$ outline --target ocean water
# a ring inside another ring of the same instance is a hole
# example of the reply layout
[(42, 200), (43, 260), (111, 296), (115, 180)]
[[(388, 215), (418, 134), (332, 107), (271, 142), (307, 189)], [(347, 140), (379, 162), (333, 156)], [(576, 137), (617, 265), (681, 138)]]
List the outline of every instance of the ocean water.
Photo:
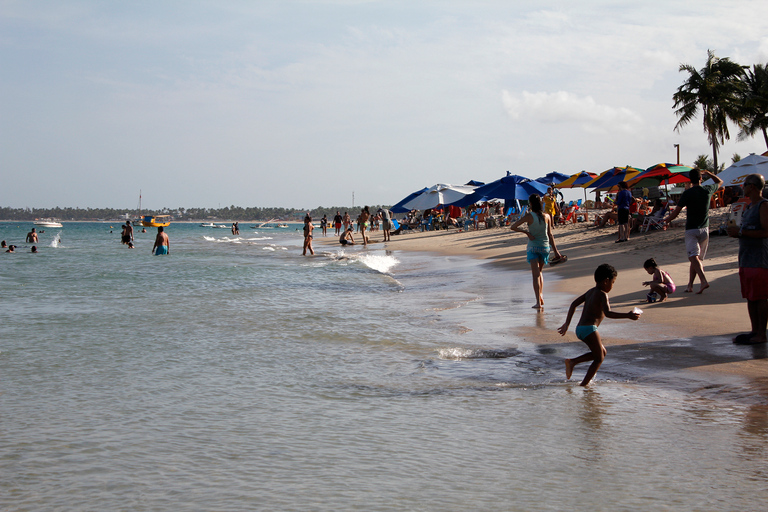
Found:
[[(20, 246), (18, 254), (0, 254), (0, 510), (93, 510), (296, 510), (436, 511), (495, 510), (762, 510), (768, 502), (768, 395), (759, 384), (734, 380), (700, 381), (641, 365), (643, 339), (637, 346), (610, 352), (592, 388), (577, 386), (585, 368), (578, 368), (571, 383), (564, 380), (563, 359), (586, 351), (576, 342), (533, 345), (524, 334), (534, 328), (554, 329), (562, 323), (570, 297), (547, 291), (547, 312), (533, 313), (530, 277), (470, 259), (385, 250), (381, 244), (343, 249), (316, 245), (316, 257), (302, 257), (299, 227), (257, 230), (243, 223), (240, 236), (192, 224), (170, 225), (171, 255), (157, 258), (150, 254), (155, 231), (136, 234), (136, 250), (119, 244), (119, 223), (68, 223), (41, 233), (40, 254), (30, 254), (23, 240), (32, 223), (0, 223), (0, 238)], [(606, 335), (626, 333), (618, 322), (606, 327)], [(676, 346), (693, 348), (697, 340), (673, 340)], [(545, 279), (549, 285), (557, 277), (548, 269)]]

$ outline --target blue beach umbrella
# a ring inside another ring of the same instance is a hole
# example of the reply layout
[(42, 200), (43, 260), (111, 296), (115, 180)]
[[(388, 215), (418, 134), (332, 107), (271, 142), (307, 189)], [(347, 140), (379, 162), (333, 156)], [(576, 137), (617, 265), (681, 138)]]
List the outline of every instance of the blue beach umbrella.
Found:
[(552, 171), (544, 176), (536, 179), (534, 181), (550, 186), (554, 186), (568, 179), (570, 176), (556, 171)]
[(541, 194), (545, 194), (547, 190), (547, 185), (522, 176), (508, 174), (507, 176), (477, 188), (473, 193), (458, 201), (452, 204), (456, 206), (465, 206), (479, 202), (494, 199), (500, 199), (509, 202), (522, 199), (527, 199), (532, 193)]
[(428, 186), (424, 188), (410, 194), (400, 201), (394, 205), (389, 209), (393, 213), (400, 213), (409, 212), (410, 210), (409, 208), (405, 208), (403, 205), (428, 190)]

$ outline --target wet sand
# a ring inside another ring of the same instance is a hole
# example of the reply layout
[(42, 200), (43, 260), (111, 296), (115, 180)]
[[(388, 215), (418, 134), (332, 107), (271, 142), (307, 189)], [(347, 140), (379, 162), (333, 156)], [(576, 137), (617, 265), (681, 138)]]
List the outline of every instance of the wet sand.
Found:
[[(669, 230), (632, 233), (630, 242), (616, 244), (616, 226), (597, 228), (591, 222), (572, 224), (555, 228), (555, 239), (560, 252), (568, 256), (568, 261), (544, 269), (545, 315), (547, 293), (560, 292), (576, 297), (594, 285), (593, 272), (600, 263), (611, 263), (620, 274), (610, 295), (612, 310), (627, 311), (636, 306), (645, 311), (638, 322), (607, 319), (603, 324), (621, 324), (621, 336), (603, 335), (611, 365), (603, 365), (597, 376), (604, 378), (612, 366), (637, 377), (653, 375), (657, 378), (680, 373), (718, 375), (718, 380), (742, 377), (760, 386), (768, 374), (768, 349), (765, 345), (735, 346), (731, 341), (737, 334), (749, 331), (750, 324), (745, 300), (741, 297), (737, 262), (738, 240), (723, 236), (711, 236), (704, 270), (710, 285), (702, 294), (686, 293), (689, 268), (684, 242), (684, 213)], [(381, 231), (371, 233), (372, 248), (463, 255), (489, 260), (508, 269), (530, 271), (525, 255), (527, 237), (504, 228), (481, 229), (477, 231), (456, 231), (416, 232), (393, 236), (391, 241), (383, 245)], [(579, 307), (566, 336), (562, 337), (554, 330), (565, 320), (565, 315), (547, 315), (547, 320), (521, 334), (529, 341), (543, 345), (580, 343), (573, 332), (580, 314)], [(641, 265), (650, 257), (655, 258), (660, 267), (670, 273), (678, 289), (664, 302), (646, 303), (648, 288), (640, 284), (650, 278)], [(710, 230), (722, 223), (727, 214), (727, 207), (711, 211)], [(338, 245), (336, 236), (316, 240), (320, 245)], [(521, 291), (534, 303), (533, 291), (530, 287)], [(574, 377), (583, 375), (583, 371), (576, 370)], [(696, 278), (694, 292), (700, 289)], [(531, 315), (541, 314), (531, 309)], [(560, 279), (551, 279), (555, 273)]]

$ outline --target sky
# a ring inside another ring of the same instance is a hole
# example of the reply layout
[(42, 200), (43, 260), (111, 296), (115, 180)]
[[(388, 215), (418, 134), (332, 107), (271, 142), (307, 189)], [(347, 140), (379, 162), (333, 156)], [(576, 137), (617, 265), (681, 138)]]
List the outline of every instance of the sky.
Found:
[[(672, 96), (687, 76), (677, 70), (682, 63), (703, 67), (709, 50), (744, 65), (768, 62), (768, 32), (760, 20), (768, 19), (768, 1), (639, 1), (325, 0), (234, 1), (0, 0), (0, 207), (136, 208), (141, 194), (143, 209), (241, 206), (303, 208), (392, 204), (414, 191), (438, 183), (463, 184), (470, 180), (493, 181), (510, 172), (534, 179), (554, 170), (567, 174), (627, 165), (644, 168), (662, 162), (676, 162), (679, 143), (681, 164), (692, 164), (699, 154), (712, 154), (699, 118), (676, 132)], [(762, 137), (738, 142), (734, 126), (718, 158), (728, 166), (733, 154), (763, 153), (767, 149)]]

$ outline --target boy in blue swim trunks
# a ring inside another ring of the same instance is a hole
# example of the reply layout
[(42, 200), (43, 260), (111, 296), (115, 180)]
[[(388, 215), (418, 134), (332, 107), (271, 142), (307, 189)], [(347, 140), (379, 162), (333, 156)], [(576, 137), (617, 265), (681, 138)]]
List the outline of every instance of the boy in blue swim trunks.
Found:
[(624, 313), (611, 312), (608, 296), (617, 278), (617, 271), (610, 264), (601, 264), (596, 270), (594, 275), (596, 286), (574, 300), (569, 309), (566, 321), (558, 330), (561, 335), (565, 335), (576, 309), (579, 305), (584, 304), (582, 315), (575, 330), (577, 337), (589, 347), (590, 352), (573, 359), (565, 359), (567, 380), (571, 377), (573, 369), (578, 363), (593, 361), (580, 385), (585, 387), (597, 372), (607, 353), (597, 329), (600, 324), (605, 317), (616, 319), (622, 318), (637, 320), (640, 315), (634, 312)]

